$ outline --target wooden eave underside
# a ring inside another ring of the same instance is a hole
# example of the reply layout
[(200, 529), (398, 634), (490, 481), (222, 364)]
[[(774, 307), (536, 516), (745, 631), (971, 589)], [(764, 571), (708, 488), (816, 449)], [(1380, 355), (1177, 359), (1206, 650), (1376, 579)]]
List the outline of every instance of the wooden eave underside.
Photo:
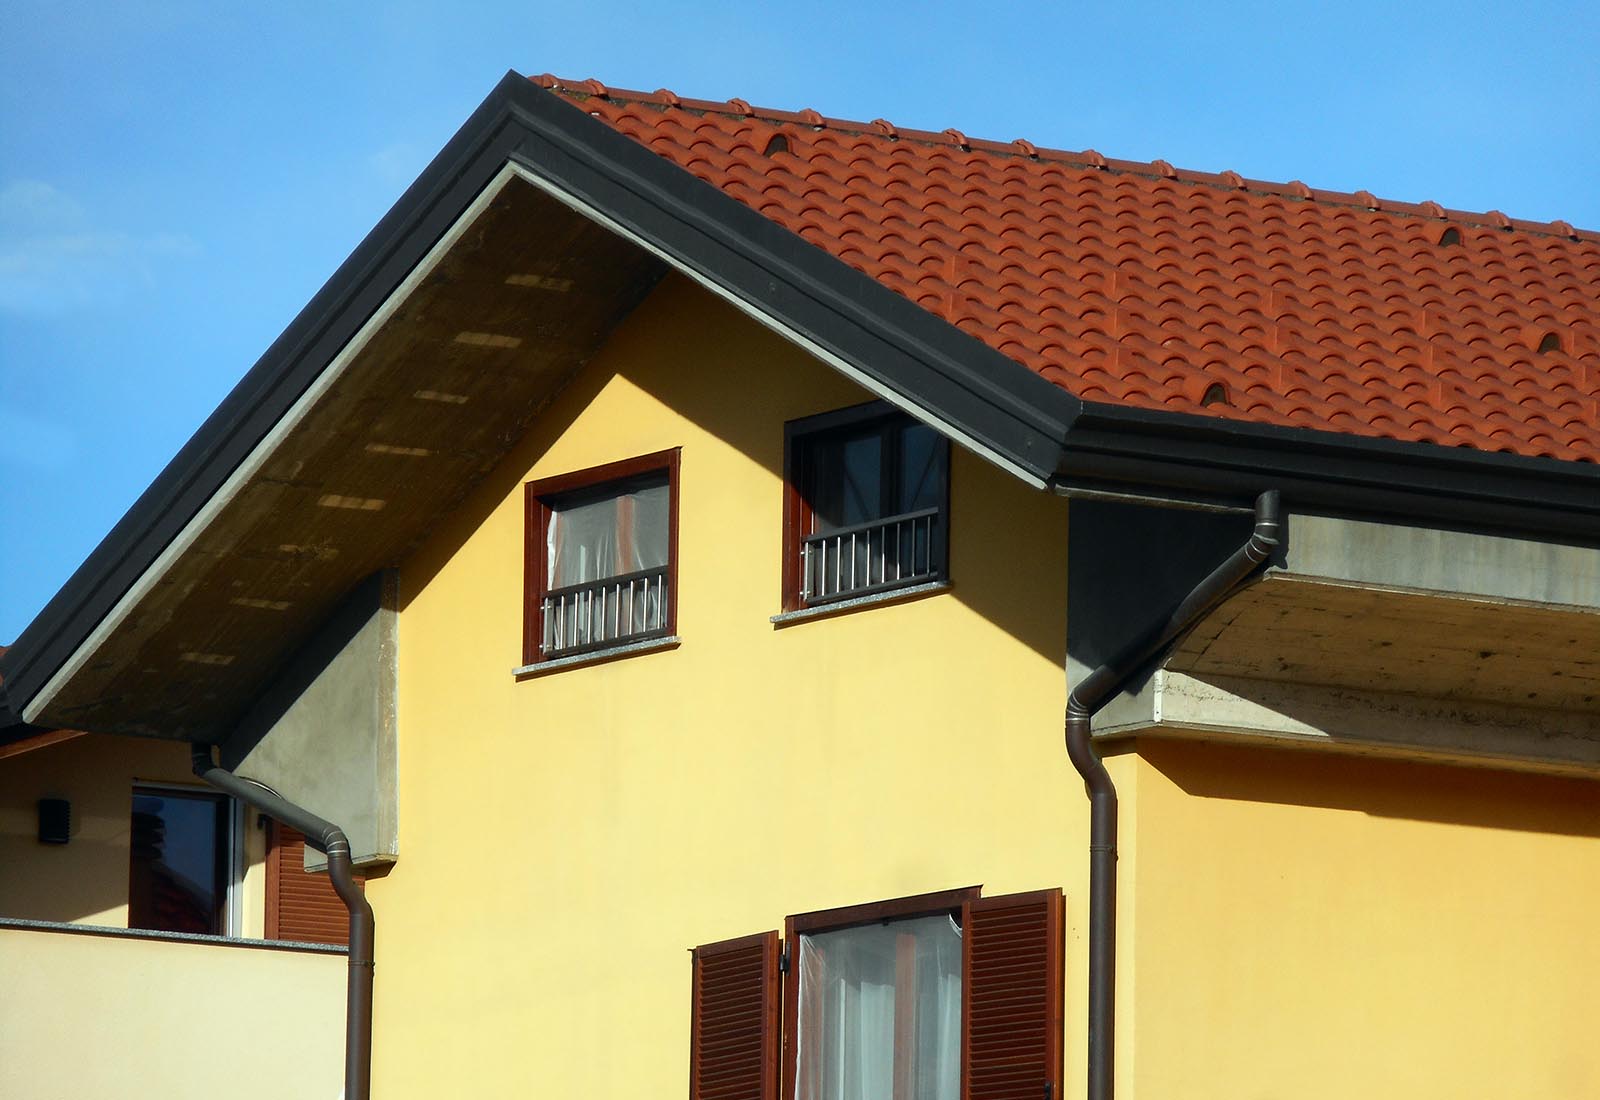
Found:
[(176, 560), (163, 572), (51, 700), (37, 722), (112, 733), (207, 741), (224, 731), (345, 593), (376, 570), (398, 565), (502, 458), (536, 416), (665, 272), (664, 264), (519, 179), (511, 179), (359, 351), (337, 379)]

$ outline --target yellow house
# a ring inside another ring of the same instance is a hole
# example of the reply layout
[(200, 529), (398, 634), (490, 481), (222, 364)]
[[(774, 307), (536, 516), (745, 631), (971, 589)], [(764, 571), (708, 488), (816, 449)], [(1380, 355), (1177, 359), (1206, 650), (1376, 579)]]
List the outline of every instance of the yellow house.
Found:
[[(1600, 898), (1600, 235), (1031, 146), (509, 75), (0, 662), (0, 973), (41, 995), (64, 973), (89, 990), (247, 956), (255, 1006), (312, 1023), (302, 1094), (351, 1096), (533, 1095), (844, 1100), (1581, 1095), (1600, 1093), (1591, 1004), (1600, 973), (1592, 916)], [(189, 826), (165, 809), (160, 843), (126, 824), (142, 789), (193, 800), (203, 780), (249, 806), (305, 833), (351, 909), (352, 948), (289, 949), (268, 919), (264, 840), (251, 836), (209, 894), (209, 934), (104, 932), (156, 921), (143, 885), (176, 868)], [(19, 1095), (209, 1095), (225, 1064), (195, 1063), (146, 1092), (112, 1085), (106, 1058), (138, 1059), (143, 1034), (64, 1063), (40, 1053), (62, 1034), (0, 1007), (0, 1093)], [(77, 1006), (70, 1027), (107, 1029)]]

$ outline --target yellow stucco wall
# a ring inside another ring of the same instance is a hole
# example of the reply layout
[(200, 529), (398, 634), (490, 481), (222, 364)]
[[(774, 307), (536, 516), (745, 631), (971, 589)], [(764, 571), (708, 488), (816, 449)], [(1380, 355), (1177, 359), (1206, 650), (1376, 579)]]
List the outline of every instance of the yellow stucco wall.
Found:
[(1303, 751), (1169, 743), (1143, 746), (1134, 825), (1138, 836), (1136, 938), (1131, 944), (1138, 1051), (1129, 1080), (1141, 1098), (1411, 1098), (1590, 1097), (1600, 1095), (1600, 1044), (1594, 1040), (1600, 976), (1600, 783), (1518, 775), (1448, 766), (1327, 756)]
[[(1083, 1093), (1087, 805), (1061, 746), (1066, 506), (959, 450), (953, 454), (952, 593), (777, 629), (783, 422), (865, 399), (861, 391), (688, 284), (670, 279), (643, 304), (488, 481), (401, 569), (400, 662), (401, 862), (368, 888), (379, 918), (376, 1054), (377, 1095), (683, 1096), (687, 1087), (689, 947), (780, 926), (786, 914), (977, 883), (994, 893), (1061, 885), (1067, 892), (1066, 1093)], [(1582, 1095), (1600, 1094), (1588, 1006), (1600, 977), (1591, 916), (1600, 900), (1594, 785), (1441, 767), (1205, 746), (1146, 744), (1108, 760), (1122, 796), (1118, 1075), (1123, 1098)], [(519, 681), (524, 481), (681, 446), (680, 649)]]
[[(401, 861), (369, 890), (379, 917), (375, 1094), (388, 1097), (455, 1095), (685, 1096), (687, 1088), (689, 948), (778, 926), (791, 913), (981, 883), (988, 894), (1066, 885), (1083, 874), (1083, 798), (1062, 748), (1066, 506), (963, 452), (952, 454), (951, 593), (778, 628), (783, 422), (862, 401), (868, 395), (686, 283), (669, 280), (646, 301), (487, 483), (401, 571), (400, 657)], [(517, 681), (510, 672), (520, 662), (524, 481), (681, 446), (680, 649)], [(1069, 900), (1069, 966), (1081, 972), (1081, 905)], [(1083, 1062), (1074, 1038), (1067, 1061)]]
[(216, 1100), (337, 1100), (342, 1085), (345, 956), (338, 954), (0, 927), (0, 1096), (13, 1100)]
[[(0, 917), (126, 927), (132, 794), (135, 783), (163, 783), (208, 790), (191, 774), (187, 743), (95, 735), (85, 735), (0, 760)], [(261, 937), (264, 925), (264, 833), (254, 827), (255, 814), (246, 813), (240, 831), (244, 872), (236, 894), (240, 936)], [(66, 798), (71, 804), (72, 828), (68, 845), (39, 844), (36, 802), (42, 798)]]

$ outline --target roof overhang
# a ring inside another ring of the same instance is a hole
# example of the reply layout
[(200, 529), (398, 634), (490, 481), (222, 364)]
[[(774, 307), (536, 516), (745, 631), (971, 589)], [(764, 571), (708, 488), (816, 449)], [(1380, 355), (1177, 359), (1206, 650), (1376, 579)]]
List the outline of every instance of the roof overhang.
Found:
[(1600, 465), (1399, 441), (1085, 402), (1071, 421), (1053, 483), (1057, 488), (1149, 493), (1159, 489), (1177, 498), (1246, 504), (1263, 489), (1276, 488), (1297, 509), (1488, 532), (1524, 535), (1589, 544), (1600, 543)]
[[(662, 271), (677, 270), (865, 386), (1033, 485), (1239, 502), (1270, 486), (1298, 505), (1532, 531), (1552, 537), (1600, 539), (1600, 470), (1565, 463), (1088, 405), (522, 76), (510, 73), (148, 489), (0, 661), (9, 706), (28, 722), (210, 741), (256, 696), (291, 651), (365, 574), (394, 563), (495, 463), (534, 415)], [(420, 391), (469, 397), (467, 402), (432, 401), (422, 417)], [(407, 435), (389, 444), (365, 431), (376, 424)], [(371, 442), (428, 454), (373, 454)], [(582, 280), (560, 265), (586, 266)]]
[(1216, 607), (1137, 683), (1099, 715), (1097, 738), (1191, 737), (1304, 746), (1570, 774), (1600, 775), (1600, 549), (1505, 537), (1293, 514), (1286, 516), (1284, 553), (1264, 577)]
[(3, 658), (7, 701), (23, 720), (101, 731), (208, 741), (219, 737), (345, 594), (373, 571), (394, 564), (500, 459), (542, 406), (663, 272), (676, 269), (848, 375), (1037, 486), (1053, 471), (1075, 399), (515, 73), (508, 75), (63, 587)]

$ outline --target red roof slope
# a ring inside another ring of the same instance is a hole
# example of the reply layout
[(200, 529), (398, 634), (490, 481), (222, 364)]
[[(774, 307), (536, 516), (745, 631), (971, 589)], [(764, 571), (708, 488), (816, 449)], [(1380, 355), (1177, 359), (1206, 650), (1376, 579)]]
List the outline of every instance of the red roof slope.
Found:
[(1036, 148), (1025, 141), (1000, 143), (865, 123), (652, 93), (612, 91), (594, 81), (566, 84), (544, 75), (539, 83), (827, 251), (1084, 399), (1290, 426), (1584, 461), (1600, 461), (1600, 237), (1563, 224), (1513, 221), (1498, 213), (1475, 214), (1239, 178)]

